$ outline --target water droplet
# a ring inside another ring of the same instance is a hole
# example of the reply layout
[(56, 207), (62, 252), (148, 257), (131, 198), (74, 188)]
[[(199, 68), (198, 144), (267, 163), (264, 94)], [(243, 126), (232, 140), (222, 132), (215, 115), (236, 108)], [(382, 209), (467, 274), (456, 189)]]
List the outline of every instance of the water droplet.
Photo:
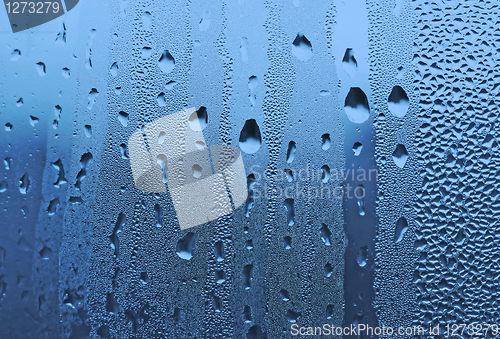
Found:
[(257, 78), (256, 76), (252, 76), (249, 78), (248, 85), (250, 92), (249, 97), (251, 104), (252, 107), (255, 106), (256, 102), (256, 90), (258, 82)]
[(161, 92), (158, 96), (157, 98), (157, 102), (160, 107), (163, 107), (167, 105), (166, 102), (165, 97), (165, 93)]
[(290, 141), (288, 146), (287, 157), (287, 163), (292, 163), (295, 157), (296, 148), (296, 144), (294, 141)]
[(175, 60), (168, 50), (165, 50), (160, 57), (158, 61), (158, 66), (163, 73), (166, 74), (170, 73), (174, 68), (175, 66)]
[(253, 242), (250, 238), (250, 240), (247, 240), (245, 246), (248, 250), (254, 249), (253, 248)]
[(5, 170), (10, 170), (12, 161), (13, 160), (9, 157), (8, 157), (4, 159), (4, 162)]
[(45, 245), (39, 253), (42, 259), (45, 260), (50, 260), (53, 256), (53, 251), (48, 247), (46, 246)]
[(200, 131), (204, 129), (208, 126), (208, 115), (206, 107), (202, 106), (199, 109), (191, 114), (188, 121), (189, 121), (190, 128), (195, 131)]
[(161, 206), (159, 204), (155, 204), (154, 209), (155, 216), (156, 222), (156, 226), (158, 227), (162, 227), (162, 223), (163, 213)]
[(370, 111), (368, 101), (366, 96), (364, 92), (360, 88), (352, 86), (345, 100), (345, 105), (344, 107), (346, 114), (350, 121), (360, 124), (368, 120)]
[(29, 174), (26, 172), (21, 178), (19, 182), (20, 192), (22, 194), (27, 194), (28, 190), (30, 189), (30, 185), (31, 181), (30, 182)]
[(118, 314), (120, 310), (119, 304), (116, 299), (113, 292), (109, 292), (107, 293), (106, 304), (106, 311), (111, 313)]
[(251, 312), (251, 308), (249, 306), (245, 305), (243, 313), (243, 318), (246, 323), (250, 323), (252, 320)]
[(224, 260), (224, 253), (223, 242), (219, 240), (219, 241), (216, 242), (214, 246), (215, 248), (215, 253), (216, 261), (218, 261), (219, 262)]
[(0, 193), (2, 193), (6, 191), (7, 191), (8, 187), (7, 181), (6, 180), (2, 180), (0, 183)]
[(286, 177), (288, 182), (292, 182), (294, 178), (293, 179), (294, 174), (292, 169), (285, 169), (284, 172), (285, 170)]
[(354, 191), (354, 196), (356, 197), (357, 201), (359, 215), (364, 216), (365, 214), (365, 204), (364, 200), (365, 194), (365, 190), (363, 185), (358, 185), (356, 189)]
[(118, 119), (123, 126), (126, 127), (127, 127), (129, 119), (129, 114), (123, 111), (120, 111), (118, 115)]
[(368, 249), (367, 246), (364, 246), (360, 248), (360, 249), (357, 256), (357, 262), (360, 267), (362, 267), (366, 266), (367, 262), (368, 253)]
[(323, 183), (327, 183), (329, 181), (330, 175), (331, 174), (330, 169), (328, 165), (324, 165), (321, 168), (322, 172), (322, 176), (321, 179)]
[(70, 76), (70, 69), (65, 67), (64, 69), (63, 67), (61, 71), (64, 78), (69, 78)]
[(333, 266), (329, 263), (327, 263), (324, 268), (324, 273), (326, 277), (330, 277), (332, 275), (333, 271)]
[(190, 260), (193, 256), (193, 255), (195, 248), (195, 234), (192, 232), (188, 232), (185, 236), (178, 240), (178, 242), (176, 248), (176, 252), (178, 256), (182, 259), (186, 260)]
[(331, 246), (332, 240), (332, 234), (327, 225), (323, 223), (320, 229), (321, 238), (325, 245), (327, 246)]
[(215, 279), (217, 284), (222, 284), (225, 280), (225, 274), (223, 270), (216, 270), (215, 275)]
[(202, 174), (202, 167), (199, 165), (198, 164), (194, 164), (192, 167), (193, 175), (194, 178), (200, 178)]
[(403, 168), (408, 158), (408, 153), (404, 145), (399, 143), (392, 155), (395, 163), (399, 168)]
[(247, 176), (247, 181), (248, 193), (246, 203), (246, 217), (249, 217), (250, 211), (252, 209), (254, 202), (253, 189), (256, 184), (256, 182), (255, 175), (252, 173)]
[(396, 243), (400, 242), (403, 238), (405, 233), (408, 229), (408, 223), (406, 219), (407, 218), (401, 217), (397, 220), (396, 224), (394, 238), (394, 242)]
[(288, 291), (284, 289), (281, 289), (280, 292), (280, 297), (281, 297), (283, 301), (289, 301), (290, 299), (290, 295)]
[(90, 110), (92, 110), (93, 106), (94, 105), (99, 94), (99, 93), (96, 88), (92, 88), (90, 92), (89, 91), (88, 99), (88, 103), (87, 108)]
[(312, 50), (312, 46), (310, 42), (305, 36), (300, 33), (298, 33), (292, 44), (292, 54), (298, 59), (302, 61), (306, 61), (310, 59), (311, 58), (313, 53)]
[(6, 123), (5, 126), (5, 130), (7, 131), (11, 131), (13, 127), (14, 126), (10, 123)]
[(143, 47), (141, 53), (141, 57), (142, 59), (146, 59), (150, 58), (153, 52), (152, 48), (145, 46), (147, 47)]
[(170, 81), (165, 85), (165, 89), (167, 90), (171, 90), (177, 83), (178, 82), (172, 80)]
[(142, 18), (142, 28), (147, 31), (149, 31), (151, 30), (152, 22), (152, 16), (150, 12), (147, 11), (143, 13)]
[(290, 198), (286, 198), (284, 202), (284, 205), (286, 209), (287, 215), (287, 222), (288, 226), (293, 226), (294, 224), (295, 211), (294, 206), (294, 199)]
[(117, 257), (119, 256), (119, 236), (118, 236), (122, 231), (126, 223), (126, 216), (122, 211), (118, 216), (117, 221), (110, 237), (110, 246), (114, 253), (114, 256)]
[(331, 320), (334, 315), (334, 305), (330, 304), (328, 306), (327, 304), (326, 311), (326, 318)]
[(11, 57), (10, 60), (13, 61), (17, 61), (21, 55), (21, 53), (19, 49), (13, 49), (15, 50), (11, 53)]
[(149, 278), (147, 273), (145, 272), (141, 272), (140, 276), (140, 280), (142, 284), (147, 284), (149, 282)]
[(357, 62), (354, 56), (354, 54), (352, 48), (347, 48), (344, 55), (342, 62), (343, 69), (347, 72), (350, 77), (354, 77), (355, 74), (357, 69)]
[(84, 131), (87, 138), (90, 138), (92, 135), (92, 129), (91, 125), (85, 125), (84, 127)]
[(287, 320), (292, 323), (298, 322), (297, 321), (298, 319), (301, 315), (301, 313), (293, 310), (288, 310), (285, 317), (286, 317), (286, 321)]
[(283, 240), (285, 248), (286, 249), (291, 249), (291, 245), (292, 239), (290, 236), (284, 236)]
[(409, 106), (409, 100), (407, 95), (403, 88), (399, 86), (394, 86), (388, 99), (388, 107), (391, 113), (397, 117), (400, 118), (404, 117), (408, 110)]
[(113, 77), (117, 76), (119, 67), (118, 68), (118, 63), (116, 62), (114, 62), (111, 67), (110, 70), (110, 72)]
[(120, 144), (120, 148), (121, 158), (124, 159), (128, 159), (127, 146), (125, 143), (121, 143), (123, 144)]
[(251, 154), (256, 153), (260, 149), (261, 145), (261, 135), (259, 127), (254, 119), (248, 119), (245, 123), (241, 131), (239, 141), (239, 146), (242, 151), (246, 153)]
[(330, 134), (323, 134), (321, 138), (322, 140), (322, 149), (324, 150), (328, 150), (330, 148), (331, 144)]
[(67, 181), (65, 177), (65, 173), (62, 161), (60, 160), (62, 159), (58, 159), (56, 162), (52, 163), (52, 166), (58, 171), (58, 175), (57, 179), (54, 183), (55, 188), (59, 188), (60, 186), (61, 185), (67, 183)]
[(40, 62), (36, 63), (36, 68), (39, 75), (40, 76), (45, 76), (46, 74), (46, 67), (44, 63), (43, 62)]
[(244, 285), (245, 289), (250, 289), (251, 287), (252, 274), (253, 268), (253, 264), (249, 264), (245, 266), (243, 270), (243, 277)]
[(47, 209), (49, 215), (54, 215), (57, 211), (58, 205), (59, 207), (60, 202), (59, 198), (55, 198), (51, 200)]
[(352, 148), (353, 151), (355, 156), (359, 156), (361, 152), (363, 147), (361, 143), (357, 142), (355, 142)]

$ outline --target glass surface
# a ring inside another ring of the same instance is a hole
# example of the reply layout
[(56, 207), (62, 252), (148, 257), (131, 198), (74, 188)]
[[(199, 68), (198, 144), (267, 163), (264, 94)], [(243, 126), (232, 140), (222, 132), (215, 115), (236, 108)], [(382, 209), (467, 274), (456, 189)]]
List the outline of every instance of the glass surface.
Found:
[(500, 334), (499, 288), (500, 262), (498, 115), (500, 43), (498, 31), (500, 7), (495, 1), (342, 0), (320, 1), (191, 1), (76, 0), (60, 2), (64, 14), (27, 18), (23, 30), (13, 27), (11, 1), (0, 12), (0, 338), (235, 338), (264, 339), (308, 337), (357, 338), (497, 338)]

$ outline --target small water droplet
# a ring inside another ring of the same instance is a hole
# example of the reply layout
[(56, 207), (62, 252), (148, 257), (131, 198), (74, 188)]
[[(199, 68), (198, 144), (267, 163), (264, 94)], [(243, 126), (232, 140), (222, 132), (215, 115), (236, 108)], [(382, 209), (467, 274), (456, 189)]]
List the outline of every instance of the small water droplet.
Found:
[(39, 75), (40, 76), (45, 76), (46, 74), (46, 67), (44, 63), (43, 62), (40, 62), (36, 63), (36, 68)]
[(294, 141), (290, 141), (288, 146), (287, 157), (287, 163), (292, 163), (295, 157), (296, 148), (296, 144)]
[(324, 150), (328, 150), (330, 148), (331, 144), (330, 134), (323, 134), (321, 138), (322, 140), (322, 149)]

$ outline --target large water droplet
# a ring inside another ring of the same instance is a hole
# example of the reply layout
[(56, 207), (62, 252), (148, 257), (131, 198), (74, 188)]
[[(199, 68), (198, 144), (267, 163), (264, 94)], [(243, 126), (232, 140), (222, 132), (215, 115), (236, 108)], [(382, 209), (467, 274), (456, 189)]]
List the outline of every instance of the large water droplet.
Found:
[(28, 190), (30, 189), (30, 185), (31, 181), (30, 182), (29, 174), (26, 172), (21, 178), (19, 182), (19, 189), (21, 194), (27, 194)]
[(398, 144), (398, 145), (392, 155), (393, 155), (393, 159), (395, 163), (398, 167), (403, 168), (408, 158), (408, 153), (404, 145), (402, 144)]
[(404, 117), (408, 110), (409, 106), (409, 99), (406, 93), (401, 86), (394, 86), (390, 95), (388, 99), (388, 107), (391, 113), (397, 117), (400, 118)]
[(323, 134), (321, 138), (322, 138), (322, 149), (324, 150), (328, 150), (330, 148), (331, 144), (330, 134)]
[(297, 322), (298, 319), (301, 315), (301, 313), (293, 310), (288, 310), (285, 317), (289, 322), (293, 323)]
[(195, 131), (200, 131), (204, 129), (208, 126), (208, 115), (206, 107), (202, 106), (198, 109), (198, 110), (192, 113), (189, 118), (189, 124), (191, 129)]
[(309, 40), (303, 35), (299, 33), (298, 33), (292, 44), (292, 54), (298, 59), (302, 61), (306, 61), (310, 59), (311, 58), (313, 53), (312, 50), (312, 46)]
[(403, 238), (405, 233), (408, 229), (408, 223), (406, 219), (407, 218), (401, 217), (397, 220), (396, 225), (394, 237), (394, 242), (396, 243), (400, 242)]
[(92, 88), (90, 92), (89, 91), (88, 99), (88, 103), (87, 108), (90, 110), (92, 110), (94, 104), (95, 104), (97, 97), (99, 94), (98, 90), (96, 88)]
[(165, 50), (160, 57), (158, 62), (158, 66), (162, 72), (166, 74), (171, 72), (174, 69), (175, 65), (175, 61), (173, 57), (169, 52), (168, 50)]
[(287, 163), (292, 163), (295, 157), (296, 148), (296, 144), (294, 141), (290, 141), (288, 146), (287, 155)]
[(355, 156), (359, 156), (361, 152), (363, 147), (361, 143), (357, 142), (355, 142), (352, 148), (353, 151)]
[(355, 123), (362, 123), (368, 120), (370, 111), (368, 101), (366, 96), (364, 92), (360, 88), (356, 87), (352, 87), (349, 92), (345, 100), (345, 104), (344, 108), (347, 116), (349, 120)]
[(44, 63), (42, 62), (38, 62), (37, 64), (36, 62), (36, 67), (37, 71), (40, 76), (45, 76), (46, 74), (46, 67)]
[(188, 232), (185, 236), (178, 240), (178, 242), (176, 248), (176, 252), (178, 256), (182, 259), (186, 260), (190, 260), (193, 256), (193, 255), (195, 248), (195, 234), (192, 232)]
[(357, 256), (357, 262), (360, 267), (362, 267), (366, 266), (367, 262), (368, 253), (368, 249), (367, 246), (364, 246), (360, 248), (360, 249)]
[(111, 67), (110, 70), (111, 75), (114, 77), (118, 74), (118, 68), (119, 70), (118, 63), (116, 62), (114, 62)]
[(261, 146), (261, 135), (259, 127), (254, 119), (248, 119), (245, 123), (241, 131), (239, 142), (239, 146), (242, 151), (249, 154), (253, 154), (259, 150)]
[(325, 245), (327, 246), (331, 246), (332, 237), (332, 233), (331, 232), (326, 224), (322, 223), (322, 225), (320, 229), (321, 238)]
[(127, 127), (129, 119), (129, 114), (123, 111), (120, 111), (118, 115), (118, 119), (123, 126), (126, 127)]
[(253, 264), (249, 264), (245, 266), (243, 270), (243, 277), (244, 285), (245, 289), (250, 289), (251, 285), (252, 275), (253, 268)]
[(162, 223), (163, 213), (161, 206), (159, 204), (155, 204), (154, 209), (155, 218), (156, 222), (156, 226), (158, 227), (162, 227)]
[(350, 77), (354, 77), (355, 74), (357, 69), (357, 62), (354, 56), (354, 54), (352, 48), (347, 48), (344, 55), (342, 62), (343, 69), (347, 72)]

